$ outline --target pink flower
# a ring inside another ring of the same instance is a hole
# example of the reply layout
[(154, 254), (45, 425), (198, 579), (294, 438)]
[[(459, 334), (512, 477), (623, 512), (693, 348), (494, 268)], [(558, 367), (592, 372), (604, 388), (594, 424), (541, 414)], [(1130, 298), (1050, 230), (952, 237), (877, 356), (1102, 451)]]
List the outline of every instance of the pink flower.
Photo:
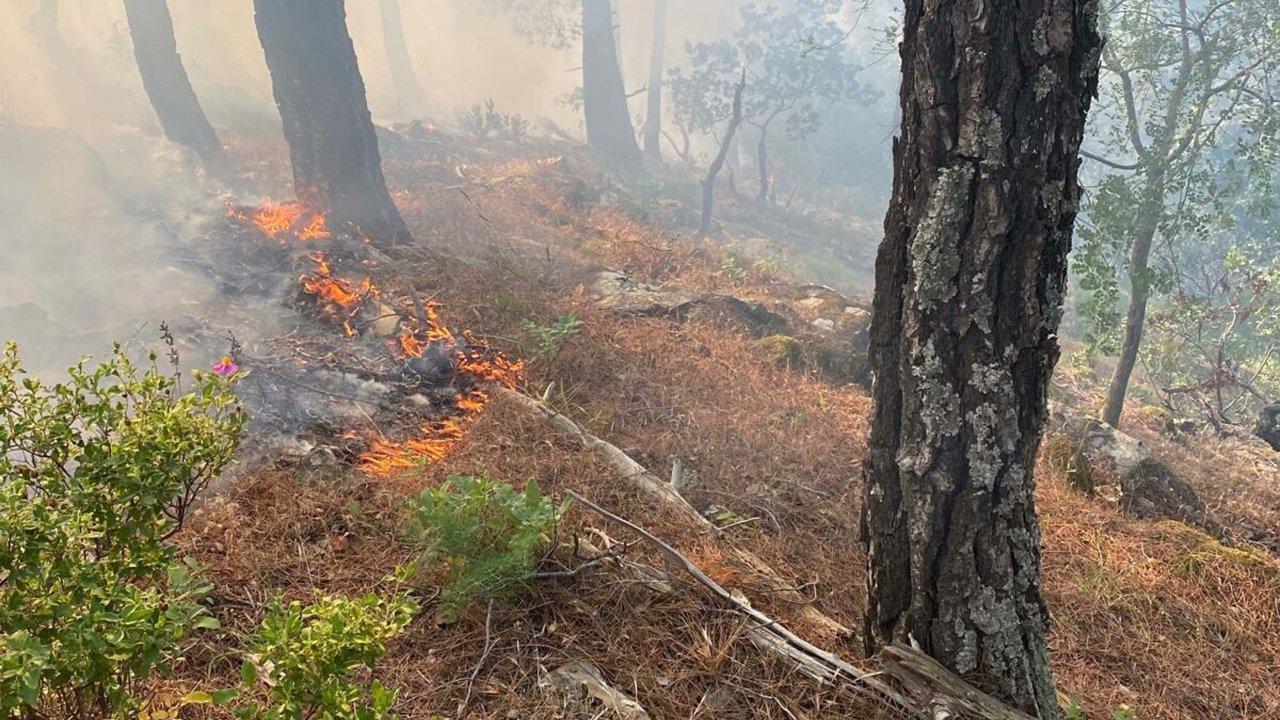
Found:
[(212, 366), (211, 370), (214, 374), (224, 378), (229, 377), (239, 372), (239, 366), (228, 356), (223, 356), (219, 362)]

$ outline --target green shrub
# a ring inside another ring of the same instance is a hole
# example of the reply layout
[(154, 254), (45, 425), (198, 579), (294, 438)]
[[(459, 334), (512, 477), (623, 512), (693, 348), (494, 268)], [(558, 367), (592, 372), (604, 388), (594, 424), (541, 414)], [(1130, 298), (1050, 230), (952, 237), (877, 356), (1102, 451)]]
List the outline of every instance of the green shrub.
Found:
[(428, 488), (411, 504), (410, 531), (422, 541), (427, 561), (443, 562), (446, 579), (441, 595), (442, 610), (446, 618), (456, 617), (473, 599), (502, 597), (517, 592), (535, 576), (539, 552), (550, 542), (556, 523), (566, 506), (557, 507), (549, 498), (543, 496), (536, 482), (530, 481), (523, 493), (486, 477), (453, 476), (438, 488)]
[(140, 372), (117, 347), (111, 359), (91, 370), (83, 363), (70, 370), (67, 381), (49, 386), (24, 374), (12, 344), (0, 356), (0, 717), (90, 718), (128, 715), (138, 704), (137, 692), (152, 672), (164, 672), (182, 653), (182, 642), (191, 630), (218, 625), (198, 603), (208, 590), (165, 542), (181, 525), (194, 498), (233, 456), (244, 420), (225, 379), (201, 376), (193, 393), (181, 394), (175, 377), (163, 375), (154, 366)]
[(585, 324), (573, 313), (559, 318), (549, 325), (530, 322), (526, 322), (524, 326), (524, 332), (533, 339), (536, 344), (538, 353), (544, 358), (553, 359), (558, 356), (567, 342), (580, 332)]
[(404, 593), (396, 593), (389, 601), (372, 594), (357, 598), (324, 595), (311, 605), (272, 603), (257, 632), (246, 640), (249, 655), (242, 667), (242, 694), (221, 693), (218, 701), (233, 705), (235, 715), (243, 720), (390, 720), (397, 692), (367, 677), (387, 649), (387, 644), (405, 628), (419, 609)]

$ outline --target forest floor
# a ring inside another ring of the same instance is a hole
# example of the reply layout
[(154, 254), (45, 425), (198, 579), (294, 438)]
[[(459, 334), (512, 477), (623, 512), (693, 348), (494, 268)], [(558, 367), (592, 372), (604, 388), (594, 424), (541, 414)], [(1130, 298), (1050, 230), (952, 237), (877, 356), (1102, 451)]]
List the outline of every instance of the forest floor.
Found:
[[(551, 147), (460, 151), (461, 141), (426, 152), (408, 143), (385, 149), (388, 180), (418, 244), (392, 252), (397, 272), (440, 303), (443, 322), (478, 334), (526, 364), (521, 390), (546, 402), (663, 477), (678, 457), (687, 469), (682, 492), (691, 504), (731, 527), (714, 540), (641, 493), (596, 454), (508, 403), (491, 401), (445, 458), (395, 473), (325, 472), (285, 459), (258, 467), (209, 502), (178, 540), (208, 570), (222, 630), (204, 638), (169, 684), (176, 689), (232, 685), (239, 671), (234, 635), (252, 628), (273, 596), (307, 599), (316, 591), (367, 592), (414, 554), (401, 529), (404, 500), (454, 474), (482, 474), (520, 487), (532, 479), (553, 496), (572, 489), (668, 540), (723, 585), (733, 588), (816, 644), (853, 660), (861, 654), (858, 639), (805, 623), (804, 602), (856, 630), (864, 597), (863, 554), (858, 540), (861, 476), (870, 401), (853, 370), (823, 354), (822, 302), (805, 293), (812, 257), (841, 256), (842, 290), (866, 291), (874, 248), (873, 231), (842, 251), (831, 239), (851, 229), (795, 214), (754, 223), (749, 201), (727, 201), (726, 238), (701, 242), (678, 228), (691, 211), (650, 188), (621, 187), (584, 158)], [(1070, 490), (1065, 465), (1046, 452), (1039, 467), (1037, 500), (1043, 531), (1045, 589), (1054, 620), (1050, 644), (1061, 694), (1096, 719), (1128, 706), (1136, 719), (1280, 718), (1280, 563), (1263, 544), (1240, 541), (1229, 547), (1182, 523), (1127, 518), (1114, 503)], [(538, 582), (519, 598), (471, 607), (454, 625), (435, 624), (429, 603), (379, 666), (379, 678), (400, 690), (397, 711), (405, 719), (601, 717), (599, 707), (567, 708), (539, 685), (545, 673), (573, 660), (587, 659), (656, 718), (838, 718), (887, 716), (800, 676), (747, 641), (748, 621), (685, 578), (658, 589), (604, 567), (565, 579)], [(1221, 522), (1280, 537), (1280, 461), (1243, 442), (1205, 437), (1170, 439), (1156, 411), (1134, 406), (1129, 422), (1157, 456), (1192, 482)], [(758, 303), (805, 328), (794, 344), (715, 317), (621, 315), (601, 305), (590, 289), (600, 269), (616, 270), (655, 287), (728, 295)], [(573, 505), (559, 530), (561, 540), (634, 541), (629, 532)], [(804, 596), (760, 586), (725, 559), (727, 548), (750, 549)], [(1096, 399), (1087, 370), (1064, 363), (1057, 399), (1087, 415)], [(240, 147), (238, 161), (258, 169), (258, 182), (282, 195), (281, 155)], [(572, 316), (582, 324), (553, 347), (541, 346), (527, 330)], [(678, 573), (639, 546), (627, 558)]]

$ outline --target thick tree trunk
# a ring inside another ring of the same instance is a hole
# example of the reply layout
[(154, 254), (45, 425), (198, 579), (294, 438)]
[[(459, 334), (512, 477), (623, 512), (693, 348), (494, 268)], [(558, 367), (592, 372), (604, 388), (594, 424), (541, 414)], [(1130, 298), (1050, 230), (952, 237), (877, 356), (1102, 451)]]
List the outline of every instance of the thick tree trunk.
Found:
[(661, 165), (661, 151), (660, 147), (662, 119), (662, 98), (663, 78), (665, 69), (666, 33), (666, 18), (667, 0), (653, 0), (653, 28), (647, 96), (647, 102), (643, 149), (645, 158), (652, 164)]
[(1043, 718), (1060, 718), (1044, 638), (1049, 616), (1040, 591), (1040, 542), (1033, 498), (1033, 468), (1046, 413), (1046, 386), (1058, 354), (1056, 335), (1066, 283), (1067, 256), (1078, 200), (1078, 151), (1097, 78), (1096, 4), (1090, 0), (995, 5), (976, 0), (940, 4), (906, 0), (903, 43), (902, 134), (894, 143), (895, 182), (877, 264), (870, 361), (876, 379), (863, 519), (869, 566), (865, 641), (871, 649), (911, 638), (939, 662), (1020, 708)]
[(377, 140), (353, 46), (346, 24), (344, 0), (254, 0), (255, 19), (291, 154), (295, 191), (298, 197), (327, 209), (333, 226), (347, 225), (367, 235), (377, 244), (386, 245), (408, 240), (410, 235), (386, 188)]
[(1119, 428), (1129, 385), (1138, 357), (1145, 328), (1145, 318), (1150, 294), (1149, 271), (1150, 253), (1157, 233), (1164, 202), (1164, 171), (1157, 168), (1148, 179), (1147, 186), (1149, 198), (1141, 213), (1142, 222), (1130, 251), (1129, 266), (1130, 294), (1120, 355), (1110, 381), (1102, 419), (1115, 428)]
[(617, 53), (610, 0), (582, 0), (583, 70), (583, 98), (588, 144), (627, 170), (639, 170), (642, 166), (642, 158), (629, 112)]
[(223, 148), (212, 126), (209, 122), (192, 87), (177, 48), (172, 19), (166, 0), (125, 0), (124, 4), (138, 67), (144, 88), (166, 136), (170, 141), (189, 147), (197, 153), (207, 168), (219, 168), (224, 164)]
[(402, 111), (412, 115), (421, 114), (425, 108), (426, 96), (414, 70), (408, 48), (400, 9), (399, 0), (379, 0), (383, 36), (387, 59), (397, 93), (399, 106)]
[(706, 175), (701, 182), (702, 198), (702, 210), (698, 236), (705, 237), (710, 233), (714, 214), (714, 195), (716, 178), (725, 164), (738, 129), (743, 120), (742, 100), (746, 84), (746, 74), (744, 69), (741, 79), (735, 88), (735, 92), (731, 107), (731, 115), (717, 155), (709, 167)]

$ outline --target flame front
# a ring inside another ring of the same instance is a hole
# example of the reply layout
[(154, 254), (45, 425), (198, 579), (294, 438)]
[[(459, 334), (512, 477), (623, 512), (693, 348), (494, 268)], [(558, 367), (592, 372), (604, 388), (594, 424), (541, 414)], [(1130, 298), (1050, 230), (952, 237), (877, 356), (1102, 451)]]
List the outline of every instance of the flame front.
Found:
[(348, 336), (354, 336), (356, 331), (350, 323), (364, 301), (379, 297), (379, 292), (369, 277), (365, 277), (355, 282), (334, 277), (332, 269), (324, 253), (317, 252), (308, 256), (316, 265), (316, 270), (299, 278), (303, 291), (315, 297), (324, 315), (340, 323)]
[(257, 208), (250, 211), (235, 207), (229, 207), (228, 213), (233, 217), (254, 224), (265, 236), (283, 243), (290, 234), (304, 242), (330, 238), (332, 235), (328, 228), (326, 214), (310, 207), (307, 203), (300, 201), (277, 203), (268, 198)]

